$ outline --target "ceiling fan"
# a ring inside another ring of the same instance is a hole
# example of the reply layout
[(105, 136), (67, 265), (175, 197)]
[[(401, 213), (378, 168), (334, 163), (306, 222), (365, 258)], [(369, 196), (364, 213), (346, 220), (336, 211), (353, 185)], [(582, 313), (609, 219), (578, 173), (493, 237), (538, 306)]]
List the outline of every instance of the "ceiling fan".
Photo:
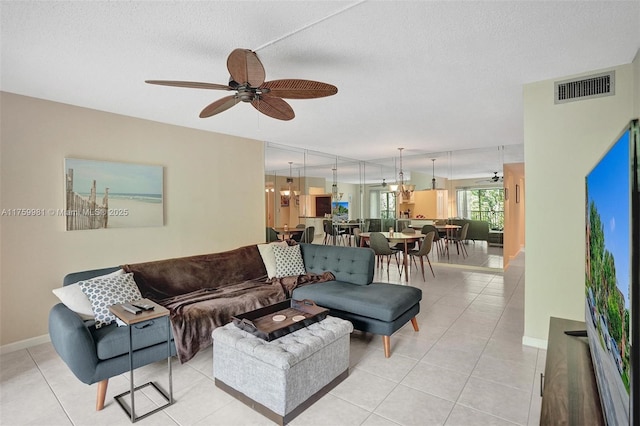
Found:
[(385, 178), (383, 178), (381, 184), (376, 186), (371, 187), (373, 188), (386, 188), (388, 185)]
[(496, 183), (502, 181), (503, 181), (503, 177), (499, 177), (498, 175), (498, 171), (495, 171), (494, 174), (491, 178), (483, 180), (476, 181), (476, 183), (480, 183), (489, 182)]
[(227, 67), (230, 74), (230, 79), (228, 85), (199, 82), (159, 80), (145, 80), (149, 84), (191, 88), (236, 91), (234, 95), (227, 96), (215, 101), (204, 108), (199, 115), (200, 118), (210, 117), (231, 108), (241, 101), (250, 103), (260, 112), (275, 119), (284, 120), (292, 120), (295, 116), (293, 109), (283, 98), (292, 99), (306, 99), (330, 96), (337, 93), (337, 88), (330, 84), (310, 80), (288, 79), (265, 81), (266, 74), (263, 66), (256, 53), (248, 49), (238, 49), (232, 51), (227, 60)]

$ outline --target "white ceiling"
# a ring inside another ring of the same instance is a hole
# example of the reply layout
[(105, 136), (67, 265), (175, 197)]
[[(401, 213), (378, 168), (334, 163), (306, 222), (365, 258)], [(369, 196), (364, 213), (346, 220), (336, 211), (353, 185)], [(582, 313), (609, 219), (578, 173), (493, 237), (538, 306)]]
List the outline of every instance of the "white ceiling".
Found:
[[(402, 1), (261, 1), (49, 1), (1, 1), (1, 90), (141, 118), (249, 138), (363, 160), (386, 159), (387, 174), (399, 147), (405, 147), (406, 168), (431, 173), (431, 158), (438, 157), (436, 175), (454, 178), (464, 170), (468, 177), (491, 175), (501, 162), (523, 162), (523, 84), (630, 63), (640, 45), (640, 1)], [(229, 52), (238, 47), (256, 50), (267, 72), (267, 80), (285, 78), (313, 79), (337, 85), (339, 93), (328, 98), (290, 101), (297, 117), (288, 122), (271, 119), (244, 103), (208, 119), (197, 118), (203, 107), (228, 93), (215, 91), (146, 85), (144, 79), (187, 80), (226, 84), (229, 78), (225, 63)], [(267, 169), (301, 165), (300, 157), (276, 150), (267, 157)], [(472, 162), (459, 150), (472, 149)], [(474, 165), (460, 166), (455, 159)], [(498, 146), (506, 146), (501, 155)]]

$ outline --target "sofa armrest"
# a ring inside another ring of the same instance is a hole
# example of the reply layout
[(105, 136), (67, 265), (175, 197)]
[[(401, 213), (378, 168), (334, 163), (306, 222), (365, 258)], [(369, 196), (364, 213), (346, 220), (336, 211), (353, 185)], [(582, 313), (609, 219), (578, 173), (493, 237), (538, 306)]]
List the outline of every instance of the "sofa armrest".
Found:
[(92, 384), (94, 375), (98, 361), (95, 343), (93, 337), (81, 318), (74, 312), (69, 309), (63, 304), (59, 303), (52, 307), (49, 316), (49, 332), (52, 344), (59, 355), (72, 371), (78, 379), (87, 384)]

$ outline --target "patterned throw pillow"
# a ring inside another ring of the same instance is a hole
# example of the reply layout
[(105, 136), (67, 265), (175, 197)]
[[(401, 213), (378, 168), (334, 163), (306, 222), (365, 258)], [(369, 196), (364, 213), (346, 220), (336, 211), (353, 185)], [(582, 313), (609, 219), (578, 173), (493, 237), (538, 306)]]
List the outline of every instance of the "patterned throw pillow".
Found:
[[(80, 287), (77, 281), (76, 283), (64, 286), (60, 288), (54, 289), (52, 291), (60, 300), (63, 304), (76, 313), (84, 320), (94, 320), (95, 317), (91, 303)], [(88, 281), (95, 279), (102, 279), (108, 277), (125, 274), (123, 269), (118, 269), (118, 270), (109, 274), (103, 275), (87, 280)]]
[(80, 287), (90, 300), (95, 317), (95, 327), (99, 328), (112, 322), (117, 318), (109, 310), (109, 306), (116, 304), (137, 300), (142, 298), (141, 294), (133, 278), (133, 273), (130, 273), (122, 275), (102, 278), (95, 278), (91, 280), (79, 282)]
[(276, 245), (273, 247), (276, 263), (276, 277), (279, 278), (289, 276), (293, 276), (304, 275), (306, 272), (302, 258), (299, 245), (287, 246), (280, 246)]

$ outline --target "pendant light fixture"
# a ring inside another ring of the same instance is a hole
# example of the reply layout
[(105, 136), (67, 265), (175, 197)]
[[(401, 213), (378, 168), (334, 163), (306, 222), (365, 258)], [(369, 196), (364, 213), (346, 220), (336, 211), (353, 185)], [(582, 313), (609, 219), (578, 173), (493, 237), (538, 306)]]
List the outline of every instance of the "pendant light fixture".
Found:
[(432, 163), (432, 181), (431, 179), (432, 188), (430, 189), (434, 190), (436, 189), (436, 185), (435, 170), (435, 163), (436, 159), (434, 158), (431, 159)]
[(342, 199), (343, 193), (338, 192), (337, 173), (337, 159), (336, 157), (336, 162), (334, 167), (332, 169), (333, 176), (332, 189), (332, 201), (339, 201)]
[(280, 191), (281, 196), (285, 197), (290, 198), (290, 197), (292, 193), (292, 185), (293, 181), (292, 174), (292, 163), (294, 163), (290, 161), (289, 163), (288, 161), (290, 171), (289, 176), (286, 180), (287, 184), (287, 188), (283, 190)]
[(402, 152), (405, 148), (397, 148), (400, 152), (400, 169), (398, 177), (399, 177), (399, 184), (397, 190), (397, 194), (401, 196), (403, 200), (409, 200), (412, 194), (415, 189), (415, 185), (409, 184), (405, 185), (404, 180), (404, 175), (402, 165)]

